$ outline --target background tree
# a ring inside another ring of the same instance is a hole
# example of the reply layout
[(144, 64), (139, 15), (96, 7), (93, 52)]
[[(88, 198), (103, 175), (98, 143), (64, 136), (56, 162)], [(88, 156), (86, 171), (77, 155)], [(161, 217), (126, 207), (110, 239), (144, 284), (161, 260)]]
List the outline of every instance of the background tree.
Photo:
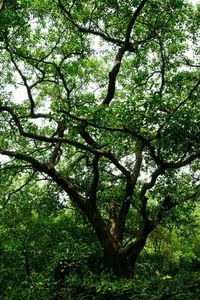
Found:
[[(131, 277), (136, 260), (144, 247), (148, 236), (167, 215), (170, 210), (189, 201), (196, 202), (199, 198), (199, 168), (198, 163), (200, 155), (199, 140), (200, 131), (199, 68), (197, 60), (199, 53), (199, 7), (194, 8), (185, 1), (166, 0), (161, 2), (156, 0), (128, 1), (47, 1), (14, 1), (5, 1), (0, 13), (1, 42), (0, 46), (1, 54), (0, 119), (1, 124), (0, 153), (10, 158), (6, 164), (2, 163), (1, 174), (18, 163), (18, 179), (27, 177), (22, 184), (14, 188), (21, 189), (36, 174), (40, 173), (58, 185), (90, 223), (93, 228), (104, 251), (106, 261), (117, 276)], [(8, 202), (14, 192), (11, 185), (3, 183)], [(26, 92), (26, 96), (15, 97), (15, 89), (20, 88)]]

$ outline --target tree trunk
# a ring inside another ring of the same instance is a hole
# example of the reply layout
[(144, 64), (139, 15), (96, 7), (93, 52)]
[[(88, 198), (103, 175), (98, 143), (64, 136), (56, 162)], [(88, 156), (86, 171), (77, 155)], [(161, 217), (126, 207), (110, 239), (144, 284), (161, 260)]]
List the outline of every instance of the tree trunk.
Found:
[(105, 258), (112, 270), (115, 275), (122, 278), (131, 278), (133, 275), (135, 265), (138, 258), (145, 246), (147, 238), (149, 234), (155, 227), (154, 223), (148, 222), (141, 228), (141, 229), (138, 233), (138, 235), (135, 241), (131, 243), (124, 247), (121, 246), (120, 248), (113, 250), (113, 248), (111, 248), (109, 252), (105, 253)]
[(95, 204), (88, 202), (85, 207), (85, 213), (90, 221), (91, 224), (95, 230), (99, 240), (104, 250), (105, 260), (116, 276), (124, 278), (131, 278), (133, 274), (135, 264), (138, 258), (146, 243), (146, 240), (150, 232), (155, 228), (155, 224), (147, 219), (143, 225), (138, 232), (134, 240), (124, 246), (122, 245), (122, 241), (119, 239), (117, 234), (113, 233), (110, 230), (109, 226), (106, 225), (98, 209)]
[(129, 255), (126, 253), (121, 252), (123, 251), (110, 251), (110, 253), (105, 253), (105, 259), (108, 265), (112, 271), (117, 277), (121, 278), (125, 278), (130, 279), (133, 275), (136, 262), (143, 248), (140, 247), (133, 249), (133, 251), (134, 252)]
[(122, 278), (131, 278), (133, 274), (134, 267), (134, 263), (130, 260), (130, 257), (128, 257), (119, 253), (115, 254), (113, 253), (112, 257), (110, 257), (106, 256), (107, 261), (115, 276)]

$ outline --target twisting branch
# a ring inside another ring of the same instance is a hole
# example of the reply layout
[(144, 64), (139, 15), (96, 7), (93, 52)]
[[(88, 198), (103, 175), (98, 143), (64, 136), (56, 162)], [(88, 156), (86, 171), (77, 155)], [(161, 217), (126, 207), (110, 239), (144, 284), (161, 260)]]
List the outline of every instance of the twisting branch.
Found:
[(173, 162), (165, 163), (165, 167), (169, 169), (178, 169), (188, 165), (195, 160), (200, 158), (200, 148), (199, 150), (189, 156), (185, 159), (183, 160), (182, 158), (181, 160), (177, 162)]
[(70, 12), (66, 9), (61, 0), (58, 0), (58, 4), (61, 10), (64, 12), (65, 16), (80, 32), (94, 34), (92, 35), (97, 35), (101, 37), (105, 40), (121, 46), (118, 51), (116, 56), (114, 65), (112, 69), (109, 74), (109, 78), (107, 94), (105, 98), (102, 103), (102, 104), (107, 105), (109, 105), (113, 98), (114, 98), (115, 90), (116, 79), (120, 69), (121, 63), (123, 57), (125, 52), (128, 51), (134, 52), (138, 49), (138, 44), (136, 43), (130, 43), (130, 37), (132, 29), (138, 16), (143, 8), (145, 4), (148, 0), (144, 0), (140, 3), (128, 24), (125, 37), (125, 41), (122, 41), (111, 37), (101, 32), (94, 30), (90, 28), (86, 28), (79, 25), (74, 19)]
[(109, 80), (107, 94), (105, 98), (102, 103), (103, 104), (108, 106), (114, 97), (115, 91), (116, 79), (120, 69), (122, 59), (126, 50), (126, 48), (127, 47), (123, 46), (118, 50), (118, 53), (117, 53), (114, 65), (112, 69), (109, 73)]
[(113, 163), (125, 176), (129, 175), (129, 172), (118, 160), (110, 151), (105, 151), (101, 149), (97, 149), (92, 147), (73, 140), (69, 139), (65, 137), (51, 137), (34, 134), (33, 133), (24, 131), (24, 130), (17, 115), (11, 107), (5, 106), (0, 106), (0, 112), (5, 111), (7, 111), (12, 117), (19, 131), (20, 135), (34, 140), (50, 143), (64, 143), (75, 147), (79, 149), (85, 150), (91, 153), (99, 155), (105, 157)]
[(61, 0), (58, 0), (58, 5), (61, 10), (64, 14), (67, 20), (71, 22), (78, 30), (79, 32), (86, 33), (94, 35), (99, 36), (105, 40), (109, 42), (114, 43), (114, 44), (122, 46), (123, 45), (123, 41), (122, 40), (113, 38), (100, 31), (99, 31), (89, 28), (82, 27), (82, 26), (78, 24), (71, 14), (70, 10), (68, 11), (63, 4)]
[(92, 147), (97, 148), (101, 148), (86, 130), (87, 123), (83, 121), (77, 126), (78, 131), (81, 136), (85, 141), (86, 143)]
[(71, 179), (68, 177), (63, 175), (54, 169), (54, 167), (50, 166), (46, 163), (41, 162), (33, 157), (29, 155), (22, 153), (18, 151), (11, 151), (1, 148), (0, 149), (0, 154), (9, 156), (10, 157), (14, 157), (17, 159), (25, 161), (29, 163), (32, 167), (34, 169), (42, 173), (46, 174), (56, 182), (69, 196), (79, 208), (81, 208), (84, 212), (85, 208), (85, 198), (80, 195), (72, 183)]
[(61, 68), (55, 64), (53, 64), (56, 69), (57, 72), (60, 78), (67, 93), (67, 98), (69, 101), (70, 94), (71, 92), (67, 85), (65, 78), (62, 72), (61, 73)]
[[(62, 153), (61, 147), (62, 143), (61, 142), (57, 142), (55, 146), (50, 157), (49, 162), (48, 160), (48, 165), (51, 167), (58, 163), (60, 159), (60, 157)], [(61, 121), (56, 121), (58, 122), (57, 133), (59, 138), (63, 138), (64, 136), (65, 127), (62, 123)]]
[(165, 170), (164, 168), (160, 167), (158, 168), (152, 173), (151, 180), (149, 182), (145, 182), (143, 185), (139, 194), (140, 199), (144, 199), (143, 198), (148, 190), (152, 188), (155, 185), (156, 181), (161, 174), (164, 174)]
[(160, 74), (160, 70), (156, 70), (154, 71), (149, 75), (147, 76), (149, 77), (146, 77), (145, 81), (141, 82), (138, 84), (134, 85), (134, 87), (132, 88), (136, 89), (143, 86), (146, 86), (151, 78), (156, 74)]
[(103, 104), (108, 106), (113, 99), (115, 93), (116, 79), (120, 69), (122, 60), (125, 52), (128, 51), (134, 52), (138, 49), (138, 44), (136, 43), (130, 43), (130, 38), (132, 29), (135, 23), (137, 18), (145, 4), (148, 0), (143, 0), (139, 5), (136, 10), (133, 16), (128, 24), (125, 37), (125, 40), (123, 44), (119, 49), (116, 56), (114, 65), (112, 69), (109, 73), (109, 80), (107, 94), (105, 98), (102, 103)]
[(150, 142), (149, 140), (139, 133), (133, 129), (126, 126), (123, 127), (124, 131), (132, 135), (136, 138), (149, 150), (151, 157), (155, 163), (159, 166), (164, 166), (165, 163), (164, 163), (156, 153), (155, 148)]
[(127, 126), (117, 127), (102, 126), (94, 123), (82, 117), (78, 117), (74, 115), (73, 115), (65, 110), (64, 111), (63, 109), (59, 111), (70, 117), (71, 119), (85, 123), (87, 125), (92, 126), (90, 127), (101, 129), (112, 132), (121, 132), (132, 135), (134, 137), (139, 141), (149, 150), (151, 157), (155, 162), (158, 166), (164, 165), (164, 163), (157, 154), (155, 148), (150, 141), (152, 140), (155, 138), (153, 138), (149, 141), (148, 139), (141, 134), (136, 130)]
[[(29, 132), (24, 131), (24, 130), (17, 115), (11, 107), (5, 106), (0, 106), (0, 111), (7, 111), (12, 117), (18, 129), (20, 134), (25, 137), (36, 140), (51, 143), (65, 143), (73, 146), (77, 148), (85, 150), (91, 153), (100, 155), (105, 157), (111, 161), (125, 176), (129, 176), (130, 172), (122, 165), (119, 162), (116, 158), (111, 152), (102, 150), (102, 149), (92, 147), (69, 139), (65, 137), (53, 137), (43, 136)], [(200, 151), (197, 151), (185, 159), (177, 162), (164, 162), (158, 157), (152, 144), (144, 137), (137, 133), (133, 130), (127, 127), (117, 128), (109, 128), (108, 126), (107, 130), (114, 131), (127, 132), (131, 134), (144, 144), (143, 145), (149, 149), (151, 157), (158, 166), (163, 169), (177, 169), (187, 165), (196, 159), (200, 157)]]
[(130, 42), (131, 32), (135, 23), (137, 18), (145, 5), (148, 1), (149, 0), (142, 0), (135, 11), (127, 27), (125, 39), (125, 45), (127, 48)]
[(34, 111), (35, 105), (31, 90), (31, 88), (28, 83), (26, 78), (23, 74), (16, 62), (13, 55), (12, 51), (8, 48), (7, 49), (7, 50), (10, 54), (11, 60), (20, 76), (24, 84), (24, 85), (26, 88), (29, 100), (30, 100), (30, 115), (34, 115)]
[[(8, 41), (7, 43), (7, 47), (4, 49), (9, 52), (11, 57), (11, 60), (13, 63), (22, 80), (27, 91), (28, 97), (30, 101), (31, 107), (31, 117), (35, 117), (36, 115), (34, 111), (35, 107), (35, 105), (32, 93), (32, 89), (42, 82), (50, 82), (56, 84), (60, 83), (56, 80), (46, 79), (46, 74), (44, 70), (40, 67), (41, 63), (43, 65), (50, 65), (54, 67), (59, 77), (62, 82), (63, 86), (67, 93), (67, 98), (69, 101), (70, 94), (72, 90), (68, 87), (64, 76), (62, 70), (61, 72), (61, 67), (63, 63), (63, 61), (69, 58), (70, 56), (75, 55), (83, 55), (83, 51), (75, 51), (71, 52), (66, 55), (64, 55), (62, 60), (61, 61), (58, 66), (55, 62), (46, 61), (46, 60), (55, 50), (60, 40), (60, 35), (58, 39), (55, 43), (55, 44), (49, 52), (41, 58), (35, 58), (26, 54), (19, 52), (14, 49), (11, 49), (8, 45)], [(14, 58), (14, 54), (17, 57), (21, 58), (27, 62), (29, 64), (38, 70), (41, 74), (40, 78), (30, 85), (17, 64)]]
[[(79, 32), (86, 33), (101, 37), (102, 39), (106, 41), (114, 44), (121, 47), (124, 45), (124, 41), (120, 39), (114, 38), (108, 34), (101, 31), (95, 30), (91, 28), (91, 21), (88, 28), (81, 26), (73, 17), (71, 13), (71, 8), (68, 11), (65, 7), (60, 0), (58, 0), (58, 5), (61, 10), (64, 14), (67, 20), (71, 22), (78, 30)], [(156, 36), (155, 32), (151, 32), (145, 39), (137, 41), (138, 42), (133, 43), (129, 42), (126, 44), (127, 50), (131, 52), (135, 52), (139, 46), (137, 45), (141, 45), (150, 40)], [(145, 4), (145, 3), (142, 2), (147, 2), (148, 0), (144, 1), (142, 1), (136, 10), (129, 24), (129, 28), (127, 30), (127, 36), (128, 38), (129, 30), (131, 31), (136, 19), (141, 11)], [(74, 1), (74, 4), (70, 7), (72, 7), (73, 7), (75, 3), (77, 1)]]
[(146, 196), (146, 192), (152, 188), (155, 185), (156, 181), (160, 175), (164, 174), (165, 170), (166, 169), (162, 167), (158, 167), (152, 174), (151, 179), (149, 182), (145, 182), (142, 187), (139, 194), (139, 198), (141, 199), (142, 203), (142, 205), (140, 211), (141, 214), (145, 223), (149, 221), (148, 218), (146, 211), (147, 204), (148, 198)]
[(131, 176), (127, 176), (126, 191), (125, 197), (120, 209), (118, 216), (117, 223), (117, 235), (119, 240), (122, 241), (123, 237), (124, 230), (125, 226), (126, 219), (131, 203), (132, 198), (137, 181), (138, 178), (140, 173), (140, 169), (142, 164), (142, 152), (144, 148), (144, 145), (140, 145), (136, 153), (136, 159), (133, 171), (130, 175)]

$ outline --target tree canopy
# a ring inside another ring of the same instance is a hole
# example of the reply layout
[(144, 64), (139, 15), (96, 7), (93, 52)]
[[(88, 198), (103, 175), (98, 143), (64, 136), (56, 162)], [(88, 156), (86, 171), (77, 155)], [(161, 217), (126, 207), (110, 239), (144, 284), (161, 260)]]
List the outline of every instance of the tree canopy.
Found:
[(0, 60), (1, 68), (0, 91), (0, 139), (2, 200), (1, 205), (3, 209), (16, 193), (29, 186), (29, 191), (35, 184), (39, 190), (43, 181), (49, 181), (49, 194), (52, 188), (58, 188), (58, 203), (72, 204), (87, 220), (94, 230), (104, 252), (106, 261), (117, 276), (130, 277), (136, 261), (146, 242), (148, 235), (162, 222), (168, 223), (171, 212), (177, 209), (187, 210), (199, 201), (200, 109), (199, 36), (200, 6), (194, 7), (186, 1), (174, 0), (83, 1), (79, 0), (9, 1), (1, 1), (0, 14)]

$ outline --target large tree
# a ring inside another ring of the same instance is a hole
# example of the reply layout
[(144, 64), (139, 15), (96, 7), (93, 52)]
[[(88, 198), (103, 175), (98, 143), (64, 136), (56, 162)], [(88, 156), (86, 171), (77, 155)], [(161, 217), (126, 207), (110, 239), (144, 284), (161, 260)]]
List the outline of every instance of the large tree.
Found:
[[(199, 80), (198, 47), (200, 10), (182, 0), (142, 0), (110, 1), (80, 0), (32, 1), (28, 0), (12, 1), (1, 1), (0, 12), (0, 62), (1, 66), (0, 105), (0, 157), (10, 157), (2, 160), (1, 174), (11, 169), (13, 174), (26, 178), (24, 185), (31, 184), (34, 173), (39, 173), (58, 185), (66, 196), (88, 220), (94, 229), (105, 254), (105, 258), (117, 276), (131, 277), (135, 263), (146, 242), (148, 235), (178, 206), (183, 206), (190, 201), (195, 202), (199, 196), (199, 178), (198, 163), (200, 155), (200, 121)], [(21, 185), (12, 190), (12, 185), (2, 185), (5, 190), (5, 201), (11, 201), (13, 192), (24, 187), (19, 179)]]

